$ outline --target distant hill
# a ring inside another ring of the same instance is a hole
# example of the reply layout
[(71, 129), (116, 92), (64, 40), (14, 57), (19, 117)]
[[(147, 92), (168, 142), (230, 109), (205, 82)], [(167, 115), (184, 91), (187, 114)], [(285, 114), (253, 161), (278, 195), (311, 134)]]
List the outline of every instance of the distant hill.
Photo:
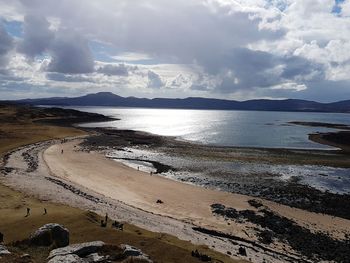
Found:
[(122, 97), (109, 92), (99, 92), (101, 93), (89, 94), (84, 96), (71, 98), (65, 97), (60, 97), (37, 99), (28, 99), (15, 101), (18, 103), (22, 103), (36, 105), (50, 105), (73, 106), (104, 106), (127, 107), (163, 108), (186, 109), (206, 109), (229, 110), (247, 110), (270, 111), (294, 111), (317, 112), (345, 112), (350, 113), (350, 100), (331, 103), (321, 103), (312, 101), (292, 99), (280, 100), (268, 100), (264, 99), (243, 101), (226, 100), (205, 98), (196, 97), (192, 97), (181, 99), (157, 98), (152, 99), (131, 97)]

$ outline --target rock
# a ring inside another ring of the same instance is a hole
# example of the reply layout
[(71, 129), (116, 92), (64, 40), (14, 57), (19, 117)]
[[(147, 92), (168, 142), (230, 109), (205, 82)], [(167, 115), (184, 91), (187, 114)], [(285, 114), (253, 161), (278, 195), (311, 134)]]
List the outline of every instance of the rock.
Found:
[(243, 247), (239, 247), (239, 255), (246, 256), (247, 256), (246, 249)]
[(0, 246), (0, 257), (2, 255), (6, 255), (11, 254), (5, 246), (1, 245)]
[(73, 254), (67, 254), (69, 255), (57, 256), (49, 260), (48, 263), (82, 263), (86, 262), (78, 256)]
[(136, 248), (129, 245), (124, 245), (126, 244), (122, 245), (121, 246), (122, 250), (123, 248), (123, 254), (125, 257), (129, 257), (130, 256), (135, 257), (143, 255), (142, 251)]
[(76, 255), (79, 257), (85, 257), (91, 254), (98, 252), (105, 244), (104, 242), (100, 241), (93, 241), (95, 242), (90, 242), (78, 244), (76, 244), (65, 247), (55, 249), (50, 252), (48, 259), (51, 259), (58, 256), (64, 256), (72, 254)]
[(151, 263), (153, 262), (149, 257), (149, 256), (145, 254), (139, 249), (129, 245), (123, 244), (122, 243), (121, 247), (123, 250), (123, 256), (127, 258), (127, 257), (131, 257), (137, 259), (143, 260), (143, 261)]
[(30, 242), (32, 245), (41, 246), (50, 246), (53, 244), (57, 247), (64, 247), (68, 245), (69, 245), (69, 233), (68, 229), (67, 229), (62, 226), (58, 224), (50, 223), (52, 224), (47, 224), (43, 226), (33, 233), (30, 237)]
[(108, 258), (104, 256), (100, 256), (98, 253), (94, 253), (89, 255), (84, 259), (87, 260), (89, 262), (96, 263), (102, 262), (100, 263), (102, 263), (106, 261), (107, 259)]

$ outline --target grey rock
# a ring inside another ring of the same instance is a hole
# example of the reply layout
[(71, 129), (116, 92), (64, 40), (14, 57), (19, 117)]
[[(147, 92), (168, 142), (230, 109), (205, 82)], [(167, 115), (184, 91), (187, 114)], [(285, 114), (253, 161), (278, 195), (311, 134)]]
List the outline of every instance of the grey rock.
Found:
[(1, 245), (0, 246), (0, 255), (6, 255), (11, 254), (5, 246)]
[(106, 262), (106, 261), (108, 257), (102, 256), (101, 257), (98, 253), (95, 253), (91, 254), (86, 257), (85, 256), (85, 261), (89, 262), (90, 263), (101, 263)]
[(69, 245), (69, 233), (68, 229), (67, 229), (62, 226), (58, 224), (51, 223), (43, 226), (36, 231), (30, 236), (30, 240), (31, 244), (38, 246), (49, 246), (53, 244), (54, 244), (58, 247), (64, 247), (68, 245)]
[(64, 256), (72, 254), (76, 255), (79, 257), (85, 257), (91, 254), (98, 252), (105, 244), (104, 242), (100, 241), (93, 241), (95, 242), (91, 242), (76, 244), (60, 248), (55, 249), (50, 252), (48, 259), (51, 259), (58, 256)]
[(144, 260), (145, 261), (151, 263), (153, 262), (149, 257), (148, 255), (143, 253), (140, 249), (137, 248), (126, 244), (122, 244), (121, 247), (123, 250), (123, 256), (126, 257), (131, 257)]
[(48, 263), (82, 263), (86, 262), (78, 256), (74, 254), (67, 254), (69, 255), (65, 255), (57, 256), (49, 260)]

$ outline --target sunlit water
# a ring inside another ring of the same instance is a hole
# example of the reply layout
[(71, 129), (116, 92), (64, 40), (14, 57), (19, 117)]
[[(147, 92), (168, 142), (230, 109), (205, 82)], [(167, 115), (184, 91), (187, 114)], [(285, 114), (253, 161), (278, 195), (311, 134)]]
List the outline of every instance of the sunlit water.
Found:
[(310, 127), (288, 124), (291, 121), (321, 122), (350, 124), (350, 119), (348, 114), (335, 113), (313, 113), (291, 112), (235, 111), (195, 110), (128, 108), (88, 107), (75, 108), (75, 109), (98, 113), (121, 119), (118, 121), (84, 124), (85, 127), (110, 127), (118, 129), (129, 129), (148, 132), (159, 135), (169, 136), (173, 136), (179, 139), (193, 141), (204, 144), (227, 146), (258, 147), (285, 148), (295, 148), (330, 149), (330, 147), (312, 142), (308, 138), (308, 134), (318, 132), (324, 132), (335, 131), (332, 129), (317, 127)]

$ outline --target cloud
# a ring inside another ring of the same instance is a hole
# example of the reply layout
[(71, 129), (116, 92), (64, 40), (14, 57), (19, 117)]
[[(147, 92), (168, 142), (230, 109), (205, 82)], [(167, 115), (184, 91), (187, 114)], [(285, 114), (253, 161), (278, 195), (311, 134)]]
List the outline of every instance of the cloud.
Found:
[(4, 28), (0, 22), (0, 68), (2, 68), (6, 66), (8, 62), (9, 57), (9, 53), (12, 49), (14, 47), (14, 43), (12, 38), (7, 32)]
[(113, 59), (120, 61), (132, 62), (141, 61), (145, 61), (150, 60), (153, 58), (147, 54), (143, 53), (127, 52), (123, 52), (115, 56), (112, 56)]
[(47, 68), (48, 71), (61, 73), (72, 74), (90, 73), (94, 71), (94, 61), (92, 53), (88, 44), (87, 40), (79, 34), (69, 30), (63, 30), (56, 33), (55, 39), (50, 49), (50, 51), (52, 58)]
[(54, 73), (47, 73), (46, 75), (47, 79), (55, 81), (64, 82), (79, 82), (77, 83), (84, 82), (89, 82), (93, 81), (88, 77), (81, 74), (77, 75), (78, 74), (65, 74), (53, 72)]
[(25, 54), (28, 57), (32, 59), (36, 56), (40, 55), (48, 50), (54, 38), (54, 33), (49, 29), (50, 25), (46, 18), (42, 16), (35, 15), (27, 15), (24, 20), (23, 29), (24, 27), (24, 34), (23, 39), (19, 42), (18, 51)]
[[(6, 58), (15, 59), (8, 55), (15, 42), (19, 43), (17, 50), (26, 55), (34, 67), (17, 65), (11, 68), (13, 75), (27, 78), (29, 82), (54, 87), (60, 86), (79, 88), (89, 83), (91, 89), (113, 89), (120, 93), (119, 83), (123, 85), (125, 94), (153, 96), (163, 92), (182, 97), (196, 95), (238, 98), (273, 97), (285, 97), (322, 98), (318, 91), (327, 94), (324, 98), (343, 98), (345, 94), (350, 95), (348, 88), (350, 63), (349, 51), (350, 43), (350, 32), (349, 1), (338, 2), (338, 11), (334, 12), (335, 0), (237, 0), (233, 1), (219, 0), (181, 0), (175, 1), (153, 0), (124, 0), (58, 1), (50, 0), (42, 1), (0, 0), (0, 15), (3, 20), (23, 23), (24, 34), (15, 38), (0, 58), (2, 65), (6, 65)], [(5, 33), (0, 35), (0, 45), (5, 42), (1, 40)], [(132, 71), (132, 66), (137, 66), (138, 70)]]
[(127, 65), (120, 63), (122, 64), (107, 64), (98, 68), (96, 72), (101, 73), (108, 76), (121, 76), (125, 77), (129, 76), (129, 71), (133, 71), (132, 72), (138, 69), (138, 67), (136, 66), (125, 66)]
[(153, 71), (149, 70), (148, 73), (148, 82), (147, 87), (153, 89), (158, 89), (164, 86), (164, 83), (159, 75)]

